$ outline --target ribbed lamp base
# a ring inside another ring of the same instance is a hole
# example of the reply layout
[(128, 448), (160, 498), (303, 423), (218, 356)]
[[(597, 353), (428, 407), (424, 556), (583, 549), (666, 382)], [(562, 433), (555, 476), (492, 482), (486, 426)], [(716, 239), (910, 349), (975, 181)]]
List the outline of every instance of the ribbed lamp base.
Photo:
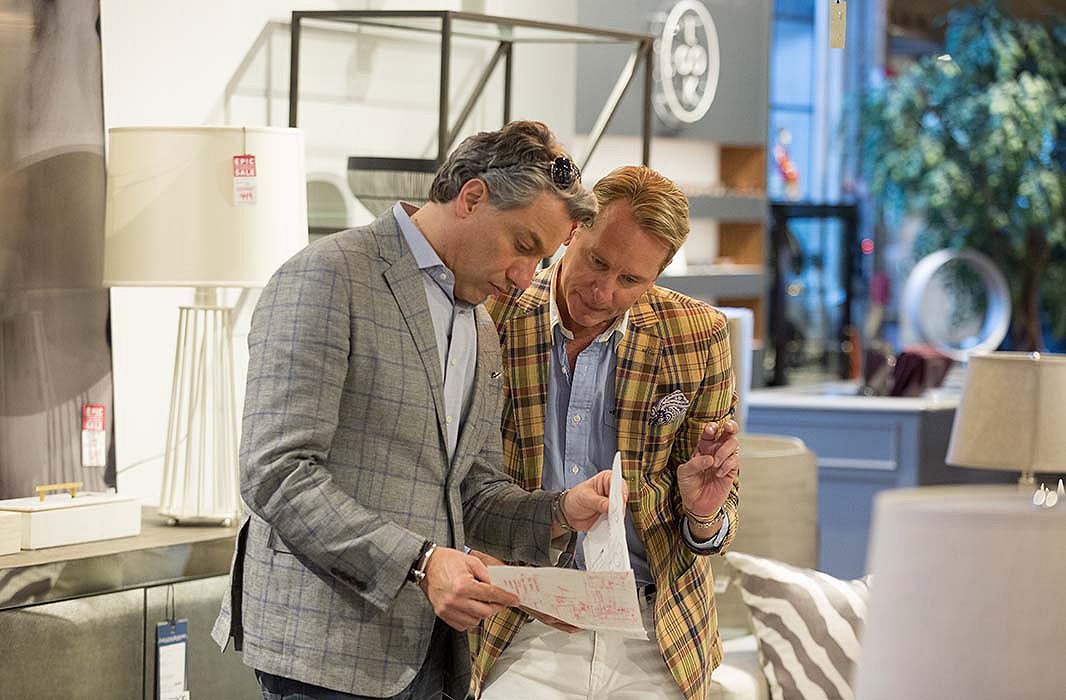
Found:
[(196, 306), (180, 306), (178, 334), (159, 514), (176, 524), (228, 524), (236, 517), (238, 510), (237, 432), (233, 378), (233, 360), (231, 334), (231, 310), (217, 305), (217, 290), (197, 289)]

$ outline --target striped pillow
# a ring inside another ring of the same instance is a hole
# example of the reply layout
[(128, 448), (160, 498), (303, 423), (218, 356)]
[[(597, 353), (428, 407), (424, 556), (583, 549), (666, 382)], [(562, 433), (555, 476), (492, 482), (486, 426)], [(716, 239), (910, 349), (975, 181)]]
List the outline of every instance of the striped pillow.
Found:
[(852, 677), (860, 646), (861, 625), (865, 616), (869, 579), (844, 581), (820, 572), (796, 567), (773, 560), (732, 552), (724, 555), (737, 573), (735, 580), (750, 611), (764, 672), (768, 680), (773, 700), (853, 700)]

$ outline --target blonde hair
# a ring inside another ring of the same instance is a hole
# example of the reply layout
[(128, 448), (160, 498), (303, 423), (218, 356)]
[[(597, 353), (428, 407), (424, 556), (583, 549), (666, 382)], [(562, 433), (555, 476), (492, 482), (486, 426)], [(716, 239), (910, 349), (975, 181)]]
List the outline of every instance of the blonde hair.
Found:
[(668, 263), (685, 241), (689, 232), (689, 208), (687, 198), (673, 182), (648, 166), (623, 166), (612, 171), (597, 182), (593, 189), (601, 213), (610, 204), (616, 201), (623, 201), (629, 204), (634, 218), (641, 229), (654, 236), (666, 246), (669, 252), (663, 267)]

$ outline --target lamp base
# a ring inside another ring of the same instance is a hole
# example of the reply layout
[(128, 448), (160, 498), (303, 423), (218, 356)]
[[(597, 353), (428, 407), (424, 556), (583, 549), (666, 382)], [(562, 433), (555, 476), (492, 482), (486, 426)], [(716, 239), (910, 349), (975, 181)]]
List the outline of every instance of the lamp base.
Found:
[(233, 517), (223, 515), (215, 516), (195, 516), (173, 515), (167, 513), (159, 512), (159, 516), (163, 518), (167, 525), (176, 526), (198, 526), (205, 527), (210, 526), (219, 527), (230, 527), (234, 521)]
[(1037, 488), (1036, 484), (1035, 473), (1034, 471), (1023, 470), (1020, 475), (1017, 483), (1019, 491), (1027, 493), (1031, 495)]
[(237, 439), (231, 335), (231, 310), (218, 304), (217, 288), (197, 288), (195, 305), (179, 307), (179, 325), (159, 514), (176, 525), (219, 524), (235, 519), (238, 512), (237, 469)]

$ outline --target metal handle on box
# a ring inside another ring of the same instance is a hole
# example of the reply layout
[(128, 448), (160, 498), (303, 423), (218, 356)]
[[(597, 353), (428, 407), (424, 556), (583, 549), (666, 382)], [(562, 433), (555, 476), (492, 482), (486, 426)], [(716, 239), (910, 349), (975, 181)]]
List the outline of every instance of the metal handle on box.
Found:
[(44, 502), (46, 493), (50, 491), (62, 491), (69, 490), (72, 498), (76, 497), (77, 490), (83, 486), (83, 482), (67, 482), (63, 483), (51, 484), (34, 487), (39, 497), (41, 502)]

